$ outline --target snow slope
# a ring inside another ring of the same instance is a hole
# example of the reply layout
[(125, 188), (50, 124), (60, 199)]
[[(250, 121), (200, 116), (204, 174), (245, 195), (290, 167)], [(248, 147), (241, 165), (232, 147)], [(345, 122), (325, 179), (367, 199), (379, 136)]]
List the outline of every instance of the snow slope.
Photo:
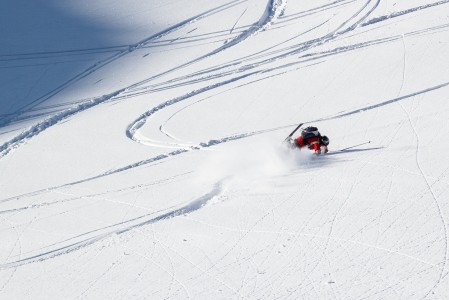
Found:
[[(275, 299), (449, 299), (449, 121), (449, 1), (333, 0), (272, 0), (72, 1), (6, 1), (0, 4), (1, 41), (0, 62), (0, 299)], [(321, 157), (286, 149), (280, 143), (300, 121), (316, 126), (331, 139), (329, 155)], [(344, 152), (337, 150), (372, 141)]]

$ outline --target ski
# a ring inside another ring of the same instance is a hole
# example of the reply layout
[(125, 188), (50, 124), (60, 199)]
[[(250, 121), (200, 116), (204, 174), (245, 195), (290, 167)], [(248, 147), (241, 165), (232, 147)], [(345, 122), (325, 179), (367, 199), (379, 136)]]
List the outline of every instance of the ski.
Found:
[(338, 151), (342, 152), (340, 151), (345, 151), (349, 149), (350, 149), (363, 145), (371, 143), (371, 141), (369, 141), (359, 144), (355, 145), (342, 149), (338, 150)]
[(334, 155), (339, 153), (344, 152), (347, 150), (358, 147), (359, 146), (360, 146), (371, 143), (371, 141), (367, 141), (367, 142), (362, 143), (348, 147), (341, 149), (333, 151), (330, 151), (324, 155)]
[(288, 139), (292, 137), (295, 132), (303, 125), (304, 125), (304, 123), (300, 123), (285, 139), (284, 141), (285, 143)]

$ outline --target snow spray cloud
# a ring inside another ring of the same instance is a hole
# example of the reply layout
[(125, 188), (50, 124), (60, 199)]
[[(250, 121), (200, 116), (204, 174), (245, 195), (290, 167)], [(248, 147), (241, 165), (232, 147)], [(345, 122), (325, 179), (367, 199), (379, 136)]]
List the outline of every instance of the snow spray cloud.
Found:
[(229, 183), (245, 183), (256, 180), (263, 180), (263, 182), (272, 177), (284, 175), (303, 166), (307, 165), (311, 158), (311, 153), (305, 152), (298, 149), (290, 149), (287, 145), (279, 143), (279, 141), (260, 137), (253, 137), (242, 141), (223, 144), (211, 151), (209, 156), (199, 168), (198, 172), (199, 176), (198, 180), (203, 183), (207, 183), (212, 184), (219, 181), (223, 181)]

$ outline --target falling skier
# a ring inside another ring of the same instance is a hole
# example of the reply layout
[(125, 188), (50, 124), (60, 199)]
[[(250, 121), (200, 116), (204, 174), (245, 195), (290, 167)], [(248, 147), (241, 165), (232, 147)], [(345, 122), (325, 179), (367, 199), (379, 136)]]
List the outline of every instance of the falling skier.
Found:
[(327, 136), (322, 136), (316, 127), (310, 126), (302, 130), (301, 135), (295, 139), (289, 138), (291, 146), (300, 148), (306, 147), (314, 151), (315, 154), (320, 155), (324, 150), (324, 154), (328, 152), (328, 148), (329, 140)]

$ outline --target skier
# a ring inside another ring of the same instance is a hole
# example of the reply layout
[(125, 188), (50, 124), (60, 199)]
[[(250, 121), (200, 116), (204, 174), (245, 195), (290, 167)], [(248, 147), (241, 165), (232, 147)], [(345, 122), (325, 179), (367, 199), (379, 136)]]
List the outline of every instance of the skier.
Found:
[(328, 148), (329, 140), (327, 136), (321, 136), (320, 132), (319, 132), (317, 127), (310, 126), (302, 130), (301, 134), (297, 139), (291, 140), (291, 144), (295, 147), (304, 148), (302, 147), (307, 147), (311, 150), (313, 150), (315, 154), (320, 155), (322, 150), (326, 153), (328, 152)]

